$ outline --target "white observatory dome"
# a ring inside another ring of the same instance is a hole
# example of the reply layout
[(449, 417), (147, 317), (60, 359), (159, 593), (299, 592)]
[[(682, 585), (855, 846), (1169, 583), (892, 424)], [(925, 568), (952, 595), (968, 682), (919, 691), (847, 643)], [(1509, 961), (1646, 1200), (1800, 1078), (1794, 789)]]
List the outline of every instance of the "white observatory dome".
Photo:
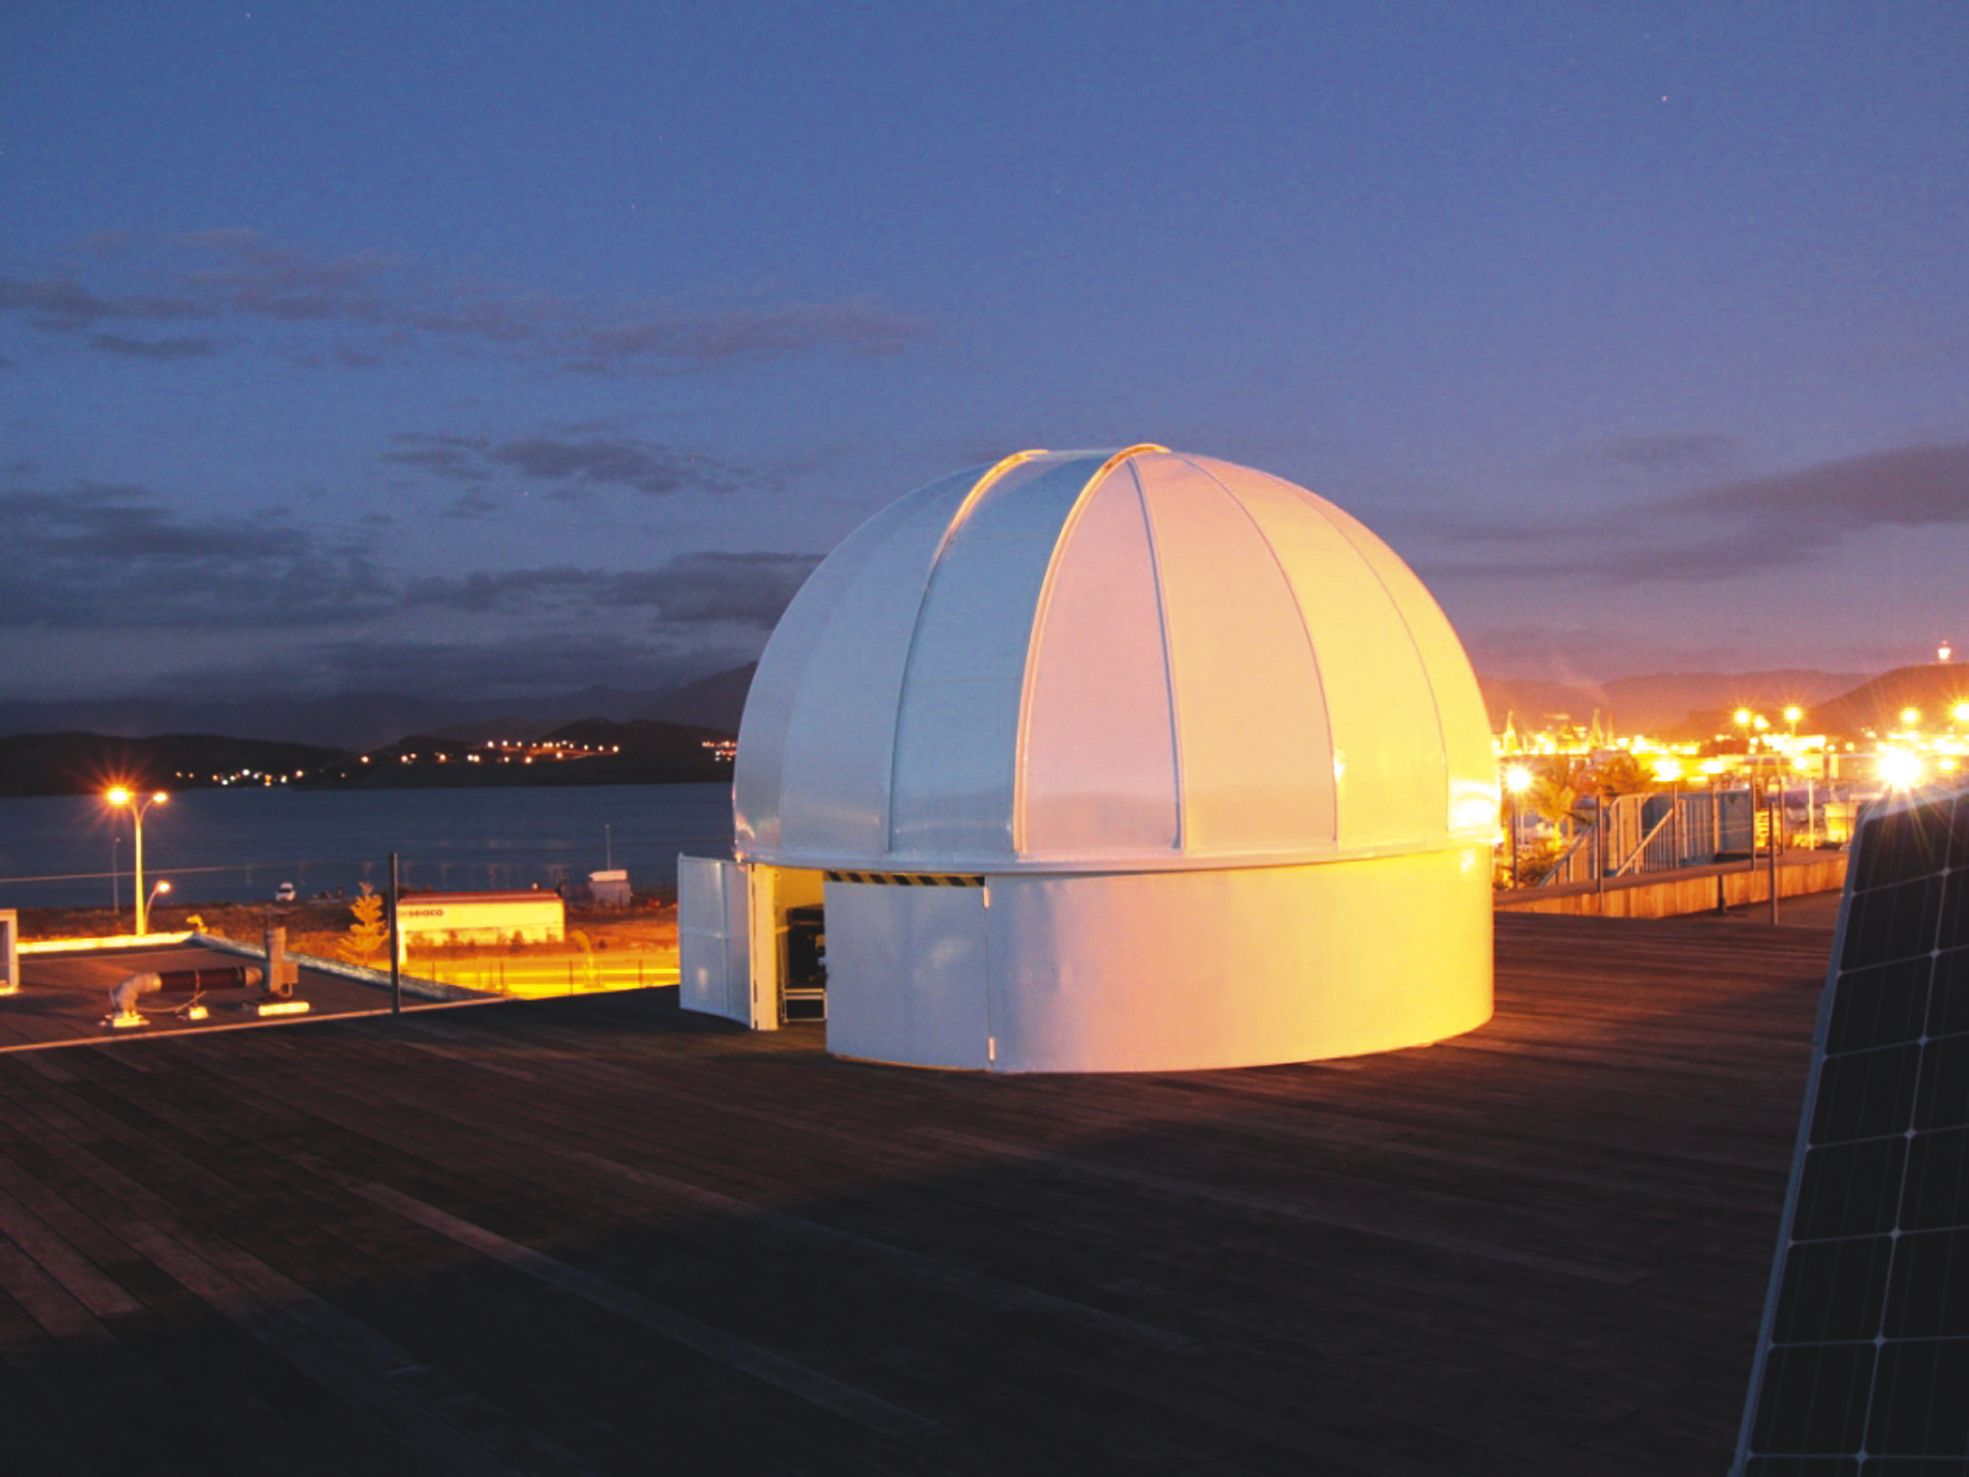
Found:
[(739, 858), (816, 868), (1067, 871), (1217, 867), (1388, 855), (1492, 838), (1497, 824), (1496, 771), (1485, 708), (1469, 664), (1448, 621), (1409, 567), (1369, 530), (1326, 499), (1264, 472), (1146, 445), (1115, 452), (1025, 453), (927, 485), (869, 519), (821, 564), (782, 619), (762, 659), (745, 709), (734, 782)]
[(1489, 729), (1476, 681), (1450, 624), (1419, 581), (1386, 545), (1329, 501), (1265, 473), (1149, 445), (1113, 452), (1026, 453), (925, 486), (874, 516), (822, 563), (782, 618), (760, 662), (743, 717), (735, 774), (736, 858), (683, 871), (684, 1003), (769, 1027), (823, 993), (829, 1050), (887, 1062), (1006, 1071), (1179, 1070), (1310, 1060), (1430, 1042), (1478, 1026), (1492, 1013), (1491, 868), (1498, 800)]

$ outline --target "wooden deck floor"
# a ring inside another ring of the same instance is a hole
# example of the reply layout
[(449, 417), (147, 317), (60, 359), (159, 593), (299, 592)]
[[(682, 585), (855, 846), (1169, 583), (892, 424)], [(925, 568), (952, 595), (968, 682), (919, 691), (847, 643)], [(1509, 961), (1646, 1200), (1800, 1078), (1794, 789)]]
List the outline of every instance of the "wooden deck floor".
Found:
[(847, 1065), (821, 1054), (817, 1027), (761, 1036), (679, 1014), (670, 990), (0, 1056), (0, 1471), (30, 1473), (1092, 1472), (1720, 1474), (1729, 1458), (1767, 1276), (1829, 936), (1818, 930), (1529, 917), (1500, 919), (1500, 1015), (1457, 1043), (1329, 1066), (1124, 1078), (992, 1078)]
[[(187, 997), (153, 995), (145, 998), (140, 1010), (152, 1024), (129, 1031), (111, 1031), (104, 1023), (109, 991), (129, 973), (253, 963), (249, 960), (193, 944), (27, 955), (21, 958), (22, 988), (16, 995), (0, 996), (0, 1050), (88, 1040), (130, 1040), (147, 1034), (264, 1024), (239, 1009), (246, 992), (219, 992), (208, 997), (209, 1018), (200, 1024), (172, 1015), (173, 1007), (184, 1004)], [(337, 975), (303, 969), (294, 994), (309, 1003), (309, 1017), (373, 1012), (389, 1008), (388, 993)]]

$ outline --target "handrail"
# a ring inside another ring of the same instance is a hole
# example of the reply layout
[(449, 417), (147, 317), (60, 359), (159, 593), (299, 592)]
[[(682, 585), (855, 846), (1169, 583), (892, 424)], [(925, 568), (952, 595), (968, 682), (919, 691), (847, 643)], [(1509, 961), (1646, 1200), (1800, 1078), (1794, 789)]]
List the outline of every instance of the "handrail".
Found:
[(1649, 846), (1673, 820), (1675, 815), (1675, 806), (1671, 806), (1639, 842), (1625, 860), (1611, 871), (1610, 876), (1617, 878), (1626, 874), (1643, 856)]
[(1545, 872), (1528, 885), (1539, 887), (1553, 884), (1561, 875), (1570, 873), (1574, 856), (1586, 843), (1597, 838), (1598, 823), (1576, 832), (1570, 845), (1564, 849)]

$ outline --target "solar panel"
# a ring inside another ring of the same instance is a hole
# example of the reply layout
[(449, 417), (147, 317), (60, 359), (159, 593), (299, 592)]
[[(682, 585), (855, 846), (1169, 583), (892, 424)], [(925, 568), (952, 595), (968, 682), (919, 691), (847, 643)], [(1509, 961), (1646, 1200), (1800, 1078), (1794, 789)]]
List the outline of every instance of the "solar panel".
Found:
[(1733, 1477), (1933, 1477), (1969, 1474), (1969, 792), (1917, 795), (1869, 813), (1855, 838), (1831, 966), (1815, 1029), (1814, 1060)]

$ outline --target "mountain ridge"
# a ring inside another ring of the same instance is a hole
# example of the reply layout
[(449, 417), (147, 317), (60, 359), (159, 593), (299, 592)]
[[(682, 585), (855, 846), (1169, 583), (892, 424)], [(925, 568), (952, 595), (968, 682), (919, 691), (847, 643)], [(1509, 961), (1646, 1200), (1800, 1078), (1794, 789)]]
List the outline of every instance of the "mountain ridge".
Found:
[(332, 696), (225, 699), (172, 695), (131, 699), (0, 700), (0, 735), (84, 732), (121, 738), (191, 733), (221, 733), (243, 741), (299, 743), (352, 752), (385, 747), (407, 736), (423, 734), (470, 740), (536, 738), (571, 723), (595, 717), (621, 723), (650, 717), (735, 734), (753, 664), (744, 664), (668, 689), (641, 691), (596, 685), (538, 698), (463, 699), (384, 691), (345, 693)]
[[(657, 693), (593, 686), (529, 701), (428, 698), (405, 694), (353, 694), (331, 699), (201, 702), (178, 698), (63, 704), (0, 703), (0, 731), (41, 709), (51, 721), (0, 736), (0, 796), (96, 788), (108, 772), (167, 785), (178, 771), (207, 775), (249, 768), (265, 772), (320, 771), (365, 752), (396, 753), (415, 735), (463, 745), (619, 732), (650, 748), (633, 763), (591, 765), (583, 775), (655, 776), (702, 772), (690, 751), (705, 737), (735, 736), (756, 664), (744, 664)], [(1746, 705), (1776, 718), (1788, 703), (1807, 708), (1807, 731), (1886, 732), (1906, 706), (1939, 720), (1969, 696), (1969, 663), (1926, 663), (1870, 676), (1799, 667), (1743, 672), (1675, 672), (1639, 674), (1592, 683), (1492, 676), (1480, 679), (1492, 727), (1501, 730), (1508, 714), (1522, 731), (1563, 721), (1585, 724), (1595, 711), (1621, 733), (1698, 739), (1717, 732), (1732, 708)], [(99, 728), (70, 719), (115, 716)], [(188, 714), (203, 722), (170, 723)], [(233, 717), (242, 728), (223, 732)]]

